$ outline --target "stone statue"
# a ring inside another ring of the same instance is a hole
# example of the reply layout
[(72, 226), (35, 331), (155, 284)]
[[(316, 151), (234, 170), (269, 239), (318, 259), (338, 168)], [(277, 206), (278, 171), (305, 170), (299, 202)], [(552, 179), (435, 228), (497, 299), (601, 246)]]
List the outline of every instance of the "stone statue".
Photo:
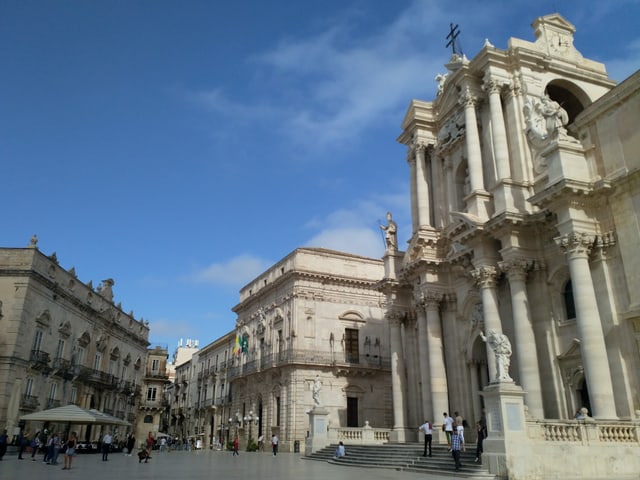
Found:
[(387, 212), (386, 219), (387, 217), (387, 225), (380, 225), (380, 228), (385, 231), (385, 235), (387, 251), (397, 251), (397, 225), (395, 221), (393, 221), (391, 212)]
[(317, 374), (314, 382), (312, 386), (312, 397), (314, 402), (314, 406), (318, 407), (321, 406), (320, 397), (320, 391), (322, 387), (322, 384), (320, 380), (318, 375)]
[(494, 353), (496, 365), (496, 377), (495, 381), (499, 382), (506, 381), (513, 381), (509, 375), (510, 357), (512, 354), (511, 344), (508, 338), (505, 334), (499, 333), (492, 329), (486, 337), (482, 332), (480, 333), (481, 339), (487, 343)]

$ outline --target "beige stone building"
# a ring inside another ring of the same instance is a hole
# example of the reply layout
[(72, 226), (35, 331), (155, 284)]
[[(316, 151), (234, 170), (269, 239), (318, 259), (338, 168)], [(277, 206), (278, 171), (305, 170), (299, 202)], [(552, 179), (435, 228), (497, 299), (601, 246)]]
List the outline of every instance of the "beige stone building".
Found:
[(250, 437), (256, 441), (261, 435), (268, 446), (272, 434), (278, 434), (282, 451), (292, 451), (303, 444), (309, 428), (308, 411), (316, 405), (322, 405), (328, 412), (328, 428), (349, 427), (363, 427), (366, 422), (381, 428), (391, 426), (391, 396), (389, 362), (388, 329), (383, 317), (383, 296), (375, 286), (383, 275), (383, 265), (381, 261), (323, 249), (299, 248), (244, 287), (240, 293), (240, 303), (232, 309), (237, 314), (236, 329), (233, 336), (235, 348), (226, 371), (227, 394), (231, 404), (220, 419), (231, 427), (232, 435), (237, 432), (244, 448)]
[[(0, 427), (7, 428), (10, 435), (19, 434), (19, 418), (25, 414), (68, 404), (76, 404), (85, 408), (94, 408), (134, 424), (146, 365), (149, 328), (144, 320), (138, 320), (123, 311), (121, 305), (114, 303), (113, 280), (105, 280), (96, 288), (79, 280), (73, 268), (67, 270), (60, 266), (55, 253), (49, 256), (43, 254), (37, 247), (35, 236), (27, 248), (0, 248)], [(82, 428), (80, 439), (98, 440), (100, 432)], [(43, 425), (33, 425), (32, 429)]]
[[(640, 237), (640, 119), (639, 72), (616, 87), (602, 64), (584, 58), (573, 44), (575, 27), (557, 13), (533, 21), (534, 41), (511, 38), (505, 51), (487, 42), (473, 59), (454, 54), (444, 75), (438, 75), (439, 91), (434, 101), (412, 100), (403, 122), (399, 141), (407, 146), (413, 232), (406, 251), (399, 251), (394, 240), (385, 253), (385, 277), (381, 286), (386, 295), (392, 355), (394, 413), (392, 439), (399, 441), (415, 440), (414, 424), (424, 418), (439, 422), (443, 412), (459, 411), (471, 422), (482, 419), (489, 425), (491, 471), (512, 479), (609, 475), (611, 463), (623, 474), (638, 473), (640, 394), (640, 306), (638, 302), (640, 261), (636, 252)], [(587, 408), (589, 424), (584, 430), (573, 417), (580, 408)], [(600, 455), (614, 455), (609, 462), (596, 461), (595, 448)]]
[(157, 345), (147, 350), (146, 365), (142, 381), (141, 397), (138, 406), (138, 414), (133, 431), (138, 443), (144, 439), (151, 433), (156, 440), (159, 432), (167, 434), (169, 407), (169, 403), (166, 395), (166, 391), (169, 384), (168, 356), (168, 347)]

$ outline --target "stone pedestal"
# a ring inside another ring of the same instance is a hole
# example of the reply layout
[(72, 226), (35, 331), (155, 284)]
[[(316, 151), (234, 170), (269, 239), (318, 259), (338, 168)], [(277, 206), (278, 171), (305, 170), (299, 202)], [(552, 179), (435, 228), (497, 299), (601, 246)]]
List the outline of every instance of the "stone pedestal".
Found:
[(482, 460), (483, 464), (488, 466), (490, 473), (505, 478), (511, 478), (510, 472), (511, 468), (507, 458), (519, 449), (524, 449), (528, 448), (525, 419), (525, 410), (524, 401), (525, 391), (519, 386), (512, 382), (499, 382), (488, 385), (481, 393), (485, 401), (488, 438), (484, 439)]
[(330, 444), (328, 436), (328, 418), (329, 412), (325, 407), (317, 406), (307, 413), (309, 416), (309, 435), (305, 441), (305, 456), (309, 456), (314, 452), (325, 447)]

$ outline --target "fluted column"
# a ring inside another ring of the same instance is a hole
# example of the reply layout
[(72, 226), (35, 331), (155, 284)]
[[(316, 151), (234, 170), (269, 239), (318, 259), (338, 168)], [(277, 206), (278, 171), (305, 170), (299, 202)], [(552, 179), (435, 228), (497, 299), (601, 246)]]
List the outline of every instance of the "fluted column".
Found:
[[(487, 265), (476, 268), (472, 273), (480, 288), (481, 292), (484, 321), (486, 332), (493, 330), (497, 333), (502, 333), (502, 326), (499, 314), (497, 297), (496, 284), (498, 272), (496, 267)], [(490, 379), (490, 383), (497, 381), (496, 359), (493, 351), (487, 343), (486, 348)]]
[(475, 362), (471, 362), (468, 366), (471, 383), (472, 402), (473, 410), (473, 419), (476, 420), (482, 418), (481, 398), (479, 393), (481, 388), (479, 381), (479, 365)]
[(419, 226), (431, 226), (430, 217), (430, 194), (427, 173), (426, 156), (427, 146), (423, 144), (418, 144), (416, 147), (416, 182), (417, 204), (418, 222)]
[(481, 149), (475, 109), (478, 99), (470, 93), (469, 88), (461, 96), (459, 101), (464, 107), (465, 122), (466, 128), (465, 140), (471, 192), (484, 190), (484, 183), (482, 162)]
[(572, 284), (576, 314), (576, 323), (581, 345), (582, 358), (592, 409), (592, 417), (611, 419), (617, 418), (610, 370), (605, 341), (588, 259), (594, 240), (592, 236), (577, 232), (555, 238), (557, 244), (563, 249), (567, 257)]
[(430, 388), (431, 384), (430, 377), (430, 373), (431, 363), (429, 357), (429, 346), (427, 315), (424, 302), (423, 300), (418, 304), (417, 313), (418, 336), (419, 364), (420, 392), (421, 398), (421, 412), (420, 421), (424, 421), (425, 419), (432, 418), (433, 407)]
[[(403, 324), (404, 330), (402, 338), (404, 338), (404, 348), (406, 373), (407, 379), (415, 379), (419, 378), (421, 366), (420, 361), (421, 355), (416, 332), (416, 318), (409, 313)], [(422, 421), (422, 408), (420, 398), (419, 384), (415, 381), (407, 382), (405, 399), (406, 411), (405, 420), (408, 425), (414, 425)]]
[(496, 166), (497, 181), (510, 177), (509, 155), (505, 125), (500, 94), (503, 85), (494, 79), (490, 79), (485, 83), (484, 88), (488, 93), (492, 132), (492, 140)]
[[(460, 209), (457, 203), (454, 175), (453, 174), (453, 162), (451, 158), (447, 158), (444, 165), (445, 173), (447, 205), (447, 214), (450, 215), (452, 211), (456, 211)], [(443, 223), (451, 222), (451, 217), (447, 217), (442, 219)]]
[(410, 179), (409, 183), (410, 189), (410, 200), (412, 224), (412, 229), (413, 233), (417, 232), (419, 229), (418, 206), (416, 186), (416, 161), (415, 148), (411, 148), (409, 152), (407, 159), (410, 169)]
[(428, 292), (424, 298), (424, 303), (426, 311), (428, 333), (427, 337), (428, 347), (430, 389), (431, 395), (432, 410), (426, 412), (432, 413), (430, 418), (439, 418), (438, 415), (445, 411), (448, 411), (448, 388), (446, 370), (444, 359), (443, 333), (442, 331), (440, 313), (440, 303), (443, 297), (442, 294), (435, 292)]
[(433, 151), (431, 151), (431, 183), (432, 187), (433, 221), (433, 226), (440, 229), (446, 222), (445, 217), (444, 188), (445, 190), (444, 176), (442, 166), (442, 161), (440, 158), (436, 157)]
[(391, 311), (386, 314), (390, 329), (391, 366), (393, 409), (393, 430), (403, 430), (405, 427), (405, 409), (404, 386), (405, 382), (403, 354), (402, 350), (401, 327), (402, 320), (400, 312)]
[(543, 403), (535, 338), (532, 324), (526, 287), (526, 277), (530, 264), (526, 259), (517, 258), (499, 263), (501, 270), (506, 272), (510, 287), (513, 321), (515, 341), (519, 370), (519, 375), (522, 386), (526, 392), (525, 400), (529, 413), (535, 418), (544, 419)]

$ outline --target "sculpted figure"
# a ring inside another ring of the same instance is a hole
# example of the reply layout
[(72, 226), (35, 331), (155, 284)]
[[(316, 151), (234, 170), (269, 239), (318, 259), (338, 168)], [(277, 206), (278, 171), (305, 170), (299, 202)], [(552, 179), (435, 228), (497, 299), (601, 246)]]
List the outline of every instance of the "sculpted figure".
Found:
[(508, 371), (510, 364), (510, 357), (512, 354), (512, 350), (510, 342), (508, 338), (505, 334), (499, 333), (494, 330), (490, 330), (487, 336), (480, 332), (481, 339), (486, 342), (493, 351), (494, 353), (496, 365), (496, 381), (512, 381)]
[(314, 382), (312, 386), (312, 397), (314, 402), (314, 406), (319, 406), (321, 405), (320, 398), (320, 391), (322, 387), (322, 384), (320, 380), (318, 375), (317, 374)]
[(387, 225), (380, 225), (380, 228), (385, 231), (385, 237), (386, 241), (387, 251), (397, 251), (397, 225), (395, 221), (393, 221), (391, 212), (387, 212), (386, 219), (387, 217)]

